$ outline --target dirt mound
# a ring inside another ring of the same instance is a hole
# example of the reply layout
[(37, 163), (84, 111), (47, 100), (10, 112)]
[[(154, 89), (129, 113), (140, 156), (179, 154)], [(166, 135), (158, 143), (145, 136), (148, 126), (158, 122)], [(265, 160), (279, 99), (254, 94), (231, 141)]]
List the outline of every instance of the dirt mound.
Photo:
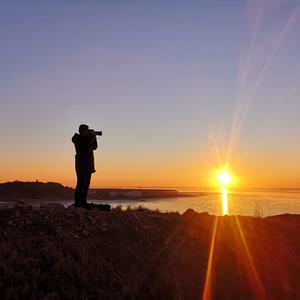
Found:
[(0, 211), (0, 227), (2, 233), (0, 237), (0, 293), (2, 299), (198, 299), (204, 294), (215, 299), (300, 299), (300, 244), (299, 240), (300, 216), (281, 216), (263, 219), (246, 217), (216, 217), (205, 214), (198, 214), (191, 210), (182, 215), (176, 214), (165, 214), (149, 211), (120, 211), (102, 212), (97, 209), (88, 210), (71, 208), (24, 208)]

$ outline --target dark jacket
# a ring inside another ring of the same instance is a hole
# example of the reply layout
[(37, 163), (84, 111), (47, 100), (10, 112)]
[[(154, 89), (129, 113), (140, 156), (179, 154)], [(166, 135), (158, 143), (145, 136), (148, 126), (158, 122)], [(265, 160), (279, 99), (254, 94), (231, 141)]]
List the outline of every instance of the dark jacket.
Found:
[(89, 173), (94, 173), (95, 171), (93, 150), (96, 150), (98, 145), (97, 146), (97, 141), (96, 136), (92, 135), (81, 135), (76, 133), (72, 138), (72, 142), (74, 143), (76, 151), (75, 160), (75, 162), (76, 172)]

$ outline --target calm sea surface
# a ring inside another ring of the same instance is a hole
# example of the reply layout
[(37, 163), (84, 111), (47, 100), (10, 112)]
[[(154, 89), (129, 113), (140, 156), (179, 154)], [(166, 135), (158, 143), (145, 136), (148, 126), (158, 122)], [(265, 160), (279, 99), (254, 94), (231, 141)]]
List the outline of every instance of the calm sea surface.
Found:
[[(293, 214), (300, 214), (300, 189), (257, 189), (238, 191), (229, 190), (225, 191), (221, 189), (217, 190), (199, 189), (192, 189), (176, 188), (177, 191), (192, 194), (194, 197), (183, 197), (167, 199), (139, 200), (140, 201), (124, 200), (119, 200), (103, 201), (93, 200), (90, 202), (99, 203), (106, 203), (110, 204), (114, 207), (121, 205), (123, 210), (129, 206), (134, 207), (142, 206), (154, 210), (158, 209), (164, 212), (177, 212), (182, 213), (191, 208), (198, 212), (207, 212), (214, 215), (222, 215), (226, 214), (231, 215), (266, 216), (282, 214), (288, 213)], [(67, 200), (65, 201), (56, 201), (68, 206), (72, 204), (74, 200)], [(8, 205), (13, 205), (13, 203), (8, 203)]]
[[(198, 212), (207, 212), (216, 215), (221, 215), (225, 214), (232, 215), (265, 216), (275, 215), (287, 213), (294, 214), (300, 214), (300, 189), (261, 189), (237, 191), (227, 190), (226, 194), (221, 190), (190, 189), (176, 188), (180, 192), (187, 192), (196, 196), (192, 197), (184, 197), (168, 199), (143, 200), (137, 201), (126, 201), (122, 200), (106, 201), (97, 201), (93, 200), (94, 203), (109, 203), (114, 207), (120, 204), (124, 210), (129, 206), (133, 207), (142, 206), (151, 209), (158, 209), (164, 212), (169, 211), (175, 211), (182, 213), (188, 209), (191, 208)], [(69, 205), (73, 201), (65, 201), (64, 204)]]

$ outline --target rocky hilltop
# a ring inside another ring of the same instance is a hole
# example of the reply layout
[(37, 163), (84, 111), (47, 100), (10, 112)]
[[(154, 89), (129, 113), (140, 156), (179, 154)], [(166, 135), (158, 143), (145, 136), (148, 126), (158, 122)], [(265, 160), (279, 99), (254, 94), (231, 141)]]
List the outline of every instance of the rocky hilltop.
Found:
[(205, 213), (199, 214), (190, 209), (182, 215), (175, 213), (165, 213), (143, 210), (135, 210), (103, 212), (96, 209), (87, 210), (72, 207), (66, 208), (58, 205), (51, 207), (32, 208), (28, 206), (7, 210), (0, 210), (0, 291), (1, 299), (141, 299), (175, 299), (198, 300), (205, 293), (215, 299), (300, 299), (300, 230), (300, 215), (285, 215), (265, 218), (243, 217), (215, 217)]

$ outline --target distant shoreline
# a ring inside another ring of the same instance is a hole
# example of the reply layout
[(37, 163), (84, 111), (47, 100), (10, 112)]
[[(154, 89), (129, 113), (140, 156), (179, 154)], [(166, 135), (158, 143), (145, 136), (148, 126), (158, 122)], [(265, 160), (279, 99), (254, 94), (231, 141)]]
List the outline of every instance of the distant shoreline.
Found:
[[(35, 182), (22, 182), (16, 181), (14, 182), (9, 182), (0, 184), (0, 202), (17, 202), (21, 200), (40, 201), (47, 201), (68, 200), (73, 199), (74, 193), (74, 188), (64, 186), (58, 183), (48, 182), (49, 183)], [(89, 199), (94, 200), (130, 200), (155, 199), (168, 198), (191, 197), (196, 196), (193, 193), (179, 192), (177, 190), (171, 189), (127, 188), (91, 188), (89, 192)]]

